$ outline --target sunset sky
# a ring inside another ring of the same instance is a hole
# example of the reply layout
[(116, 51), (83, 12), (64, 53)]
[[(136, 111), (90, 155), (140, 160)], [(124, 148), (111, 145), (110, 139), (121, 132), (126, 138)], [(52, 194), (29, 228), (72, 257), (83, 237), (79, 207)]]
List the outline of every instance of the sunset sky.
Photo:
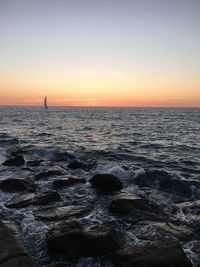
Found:
[(0, 105), (41, 105), (45, 96), (48, 96), (49, 105), (108, 106), (171, 106), (200, 107), (200, 0), (194, 0), (41, 0), (0, 0)]

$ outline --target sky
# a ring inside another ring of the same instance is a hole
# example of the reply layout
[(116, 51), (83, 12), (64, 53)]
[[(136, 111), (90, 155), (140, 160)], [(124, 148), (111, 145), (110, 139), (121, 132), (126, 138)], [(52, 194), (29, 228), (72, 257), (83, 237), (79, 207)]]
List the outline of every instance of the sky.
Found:
[(45, 0), (0, 0), (0, 105), (42, 105), (44, 98), (47, 94), (49, 105), (80, 106), (124, 106), (135, 107), (139, 106), (154, 107), (200, 107), (200, 0)]

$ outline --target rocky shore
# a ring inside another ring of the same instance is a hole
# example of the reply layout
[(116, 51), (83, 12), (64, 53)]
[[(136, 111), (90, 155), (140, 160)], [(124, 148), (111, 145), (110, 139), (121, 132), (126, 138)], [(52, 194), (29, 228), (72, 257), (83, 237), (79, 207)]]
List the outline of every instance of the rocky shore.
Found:
[(15, 237), (14, 233), (11, 228), (8, 227), (4, 222), (0, 221), (0, 267), (36, 267), (36, 266), (33, 260), (25, 249), (20, 243), (18, 239)]
[[(173, 178), (166, 172), (154, 170), (136, 175), (130, 186), (130, 181), (110, 173), (91, 173), (92, 165), (74, 159), (66, 166), (63, 162), (59, 163), (45, 162), (39, 159), (26, 160), (22, 151), (13, 151), (2, 164), (0, 186), (1, 194), (6, 194), (6, 200), (1, 211), (0, 232), (0, 267), (32, 267), (36, 266), (31, 257), (23, 247), (25, 245), (29, 251), (29, 232), (26, 230), (26, 238), (20, 238), (24, 235), (23, 230), (17, 234), (1, 220), (11, 220), (19, 211), (22, 219), (29, 213), (33, 221), (40, 222), (43, 227), (41, 242), (44, 255), (48, 255), (47, 266), (71, 266), (86, 258), (99, 259), (100, 266), (135, 267), (158, 267), (163, 266), (184, 267), (199, 266), (198, 257), (194, 260), (192, 253), (200, 254), (199, 218), (200, 203), (194, 197), (192, 187), (200, 188), (200, 182)], [(193, 210), (193, 219), (189, 223), (179, 218), (182, 211), (191, 214)], [(35, 247), (30, 253), (39, 267), (46, 265), (34, 252)], [(20, 218), (13, 222), (20, 227)], [(195, 247), (187, 245), (196, 240)], [(16, 177), (20, 169), (22, 177)], [(8, 170), (9, 167), (9, 177), (4, 177)], [(58, 263), (61, 257), (63, 265)], [(81, 266), (93, 266), (85, 263)]]

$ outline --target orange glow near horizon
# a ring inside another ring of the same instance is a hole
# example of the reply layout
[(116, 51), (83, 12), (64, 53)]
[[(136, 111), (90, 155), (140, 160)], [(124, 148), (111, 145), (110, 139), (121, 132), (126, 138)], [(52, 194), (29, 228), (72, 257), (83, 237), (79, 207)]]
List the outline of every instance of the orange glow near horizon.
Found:
[[(192, 82), (188, 83), (184, 78), (179, 79), (171, 77), (170, 81), (165, 79), (159, 75), (160, 79), (155, 79), (156, 75), (134, 72), (121, 73), (116, 71), (105, 73), (98, 71), (100, 74), (90, 71), (81, 73), (75, 72), (69, 73), (66, 79), (63, 73), (53, 75), (53, 73), (40, 75), (40, 74), (25, 75), (25, 78), (21, 75), (10, 74), (0, 79), (1, 86), (0, 95), (0, 105), (42, 106), (43, 102), (44, 96), (48, 96), (48, 106), (107, 106), (142, 107), (200, 107), (200, 91), (196, 82)], [(8, 80), (8, 76), (13, 76), (12, 80)]]

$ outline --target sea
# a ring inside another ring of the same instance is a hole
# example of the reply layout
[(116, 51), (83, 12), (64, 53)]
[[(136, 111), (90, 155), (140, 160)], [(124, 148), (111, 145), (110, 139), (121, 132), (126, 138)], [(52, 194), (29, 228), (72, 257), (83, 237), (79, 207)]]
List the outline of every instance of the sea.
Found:
[[(55, 169), (63, 170), (66, 174), (74, 175), (88, 180), (97, 173), (110, 173), (118, 177), (124, 184), (127, 191), (142, 197), (147, 197), (158, 204), (169, 213), (170, 222), (179, 227), (183, 227), (192, 233), (188, 238), (182, 239), (177, 236), (173, 237), (178, 240), (194, 266), (200, 266), (200, 252), (196, 248), (200, 241), (200, 235), (197, 230), (200, 225), (200, 108), (147, 108), (69, 107), (50, 107), (46, 109), (42, 107), (11, 107), (5, 106), (0, 108), (0, 180), (11, 178), (29, 178), (40, 172)], [(58, 222), (47, 222), (35, 218), (34, 211), (42, 207), (31, 205), (23, 208), (9, 209), (5, 205), (10, 199), (19, 193), (10, 193), (2, 191), (0, 195), (0, 218), (17, 226), (21, 241), (37, 263), (39, 267), (89, 266), (94, 267), (113, 266), (107, 258), (81, 258), (77, 263), (73, 265), (66, 260), (59, 256), (52, 257), (48, 254), (46, 242), (46, 232)], [(84, 186), (80, 184), (58, 190), (64, 204), (74, 204), (94, 205), (92, 212), (78, 219), (86, 225), (97, 225), (107, 221), (116, 224), (126, 234), (131, 242), (141, 245), (151, 239), (151, 235), (159, 235), (163, 229), (167, 232), (164, 222), (162, 227), (158, 224), (143, 224), (132, 222), (130, 218), (117, 217), (107, 211), (107, 203), (110, 199), (103, 198), (96, 196), (88, 181)], [(19, 167), (1, 165), (13, 151), (20, 151), (26, 162), (33, 160), (42, 160), (41, 164), (36, 167), (25, 166)], [(52, 182), (59, 177), (53, 176), (35, 182), (42, 191), (50, 189)], [(89, 167), (72, 169), (67, 166), (74, 160), (79, 161)], [(162, 177), (169, 180), (170, 185), (161, 188), (159, 184)], [(184, 203), (191, 203), (193, 208), (185, 208)], [(60, 202), (49, 205), (60, 206)], [(182, 203), (179, 208), (173, 209), (178, 204)], [(183, 191), (188, 187), (187, 194)], [(146, 228), (146, 234), (142, 235)]]

